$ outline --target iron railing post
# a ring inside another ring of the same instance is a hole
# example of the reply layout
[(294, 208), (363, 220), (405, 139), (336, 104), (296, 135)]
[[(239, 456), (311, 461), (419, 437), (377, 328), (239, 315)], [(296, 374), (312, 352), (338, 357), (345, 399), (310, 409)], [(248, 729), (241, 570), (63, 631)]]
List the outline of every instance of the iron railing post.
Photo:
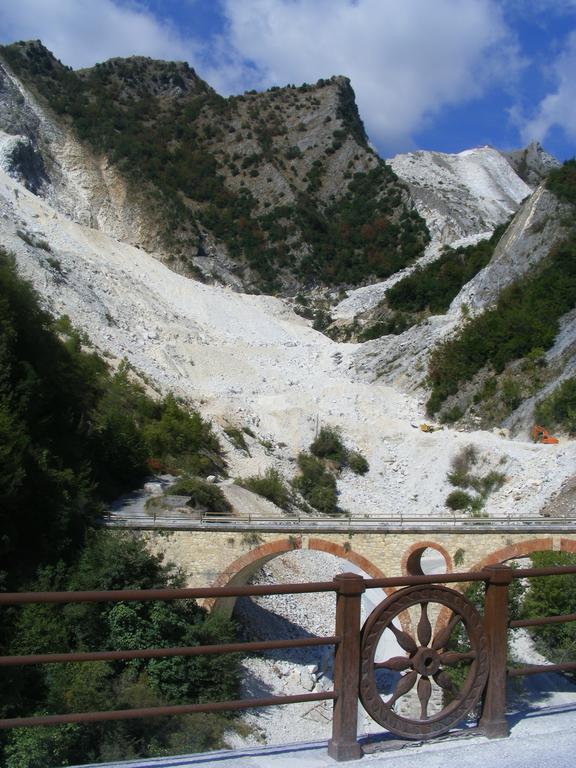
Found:
[(485, 628), (489, 642), (489, 658), (490, 664), (488, 681), (484, 696), (480, 726), (487, 738), (501, 738), (509, 736), (509, 729), (506, 714), (508, 607), (508, 588), (513, 578), (513, 572), (510, 567), (500, 564), (486, 566), (487, 578), (485, 605)]
[(362, 756), (361, 748), (357, 741), (357, 727), (360, 680), (360, 639), (361, 597), (365, 590), (363, 577), (353, 573), (344, 573), (335, 577), (335, 581), (338, 585), (335, 634), (341, 639), (335, 650), (334, 671), (334, 690), (336, 694), (333, 713), (332, 736), (328, 743), (328, 754), (337, 761), (357, 759)]

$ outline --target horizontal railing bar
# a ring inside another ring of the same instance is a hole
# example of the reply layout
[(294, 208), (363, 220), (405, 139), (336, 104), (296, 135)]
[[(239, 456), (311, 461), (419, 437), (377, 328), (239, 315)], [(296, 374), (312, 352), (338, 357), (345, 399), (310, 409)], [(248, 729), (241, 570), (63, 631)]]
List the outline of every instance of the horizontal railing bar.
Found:
[(510, 628), (516, 628), (561, 623), (576, 621), (576, 614), (570, 614), (566, 615), (560, 615), (545, 617), (532, 618), (524, 620), (514, 620), (509, 623)]
[(25, 666), (39, 664), (83, 662), (94, 661), (113, 661), (127, 659), (135, 659), (156, 658), (233, 653), (239, 652), (244, 653), (282, 649), (326, 645), (337, 645), (340, 641), (339, 636), (329, 636), (282, 640), (260, 641), (199, 646), (156, 649), (127, 650), (96, 652), (60, 653), (13, 656), (0, 656), (0, 666)]
[(410, 576), (389, 577), (374, 579), (364, 579), (365, 589), (405, 586), (422, 585), (441, 583), (448, 583), (478, 581), (486, 581), (490, 578), (490, 574), (480, 571), (478, 572), (466, 572), (454, 574), (441, 574)]
[(531, 577), (555, 575), (565, 575), (576, 574), (576, 566), (558, 566), (554, 567), (532, 568), (523, 568), (513, 569), (513, 578), (518, 579), (518, 578)]
[(20, 605), (33, 603), (119, 602), (186, 599), (221, 597), (259, 596), (281, 594), (311, 593), (337, 591), (336, 582), (309, 582), (281, 585), (209, 587), (197, 588), (95, 591), (0, 593), (0, 605)]
[(333, 691), (314, 694), (305, 694), (233, 701), (228, 701), (205, 704), (197, 704), (166, 706), (148, 708), (79, 713), (63, 715), (54, 715), (31, 717), (12, 718), (0, 720), (0, 729), (35, 726), (47, 726), (71, 723), (92, 722), (134, 719), (158, 716), (173, 715), (180, 715), (198, 712), (205, 712), (210, 713), (231, 710), (259, 708), (278, 705), (335, 699), (338, 695)]
[(533, 675), (538, 674), (554, 672), (558, 672), (576, 670), (576, 662), (568, 662), (560, 664), (534, 665), (508, 669), (508, 676), (512, 677)]
[(401, 525), (405, 523), (444, 523), (448, 524), (461, 523), (479, 525), (487, 525), (493, 522), (498, 523), (529, 525), (560, 525), (564, 523), (576, 523), (576, 517), (564, 517), (544, 518), (540, 517), (520, 518), (512, 516), (506, 517), (473, 518), (467, 517), (431, 517), (427, 516), (417, 517), (401, 517), (387, 518), (373, 517), (369, 518), (327, 517), (308, 517), (296, 518), (284, 517), (236, 516), (232, 517), (216, 516), (207, 516), (200, 518), (187, 517), (183, 514), (178, 516), (156, 515), (135, 515), (113, 514), (104, 518), (105, 522), (137, 521), (148, 523), (175, 522), (188, 522), (192, 524), (213, 523), (244, 523), (257, 524), (261, 523), (282, 525), (289, 524), (333, 524), (352, 525), (393, 524)]
[[(120, 602), (230, 597), (329, 592), (337, 591), (338, 587), (335, 581), (309, 582), (278, 585), (261, 585), (165, 589), (56, 592), (32, 592), (0, 593), (0, 605), (19, 605), (35, 603)], [(363, 579), (366, 589), (441, 583), (456, 583), (488, 580), (489, 576), (485, 571), (408, 576), (387, 577), (376, 579)], [(512, 569), (512, 577), (516, 579), (535, 576), (562, 575), (576, 574), (576, 566), (521, 569)]]

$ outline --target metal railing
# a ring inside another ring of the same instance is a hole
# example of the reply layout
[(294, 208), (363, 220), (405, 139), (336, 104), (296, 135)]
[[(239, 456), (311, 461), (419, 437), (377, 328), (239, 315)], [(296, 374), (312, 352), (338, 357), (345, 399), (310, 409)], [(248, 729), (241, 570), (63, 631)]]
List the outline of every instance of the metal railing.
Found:
[(576, 516), (551, 517), (534, 516), (528, 517), (518, 517), (511, 514), (485, 517), (475, 517), (459, 515), (421, 516), (398, 515), (394, 517), (349, 515), (333, 515), (313, 516), (300, 513), (281, 517), (245, 514), (232, 516), (205, 513), (196, 518), (185, 513), (166, 515), (153, 512), (145, 515), (111, 514), (104, 519), (104, 524), (113, 527), (144, 528), (177, 528), (194, 530), (211, 529), (288, 530), (298, 529), (307, 530), (369, 531), (373, 532), (448, 529), (455, 528), (466, 531), (490, 530), (521, 531), (531, 530), (559, 531), (576, 530)]
[[(537, 665), (507, 669), (507, 629), (575, 621), (576, 614), (508, 621), (508, 589), (513, 580), (542, 576), (576, 574), (576, 567), (512, 569), (504, 565), (494, 565), (477, 572), (367, 579), (352, 573), (339, 574), (333, 581), (279, 585), (204, 588), (68, 592), (0, 593), (0, 606), (59, 603), (171, 600), (333, 592), (337, 595), (334, 635), (293, 639), (185, 647), (8, 656), (0, 657), (0, 666), (10, 666), (247, 652), (334, 645), (333, 690), (320, 692), (216, 702), (31, 717), (16, 717), (0, 720), (0, 728), (52, 725), (255, 708), (297, 703), (333, 700), (332, 735), (328, 744), (328, 753), (339, 762), (362, 756), (357, 731), (358, 704), (360, 699), (368, 713), (388, 730), (410, 738), (430, 738), (457, 726), (481, 700), (478, 730), (490, 738), (507, 737), (506, 704), (506, 676), (530, 675), (543, 672), (576, 670), (576, 663)], [(460, 592), (438, 585), (486, 582), (486, 591), (483, 618)], [(402, 717), (395, 712), (394, 702), (414, 686), (421, 706), (419, 718)], [(375, 609), (361, 628), (361, 599), (364, 591), (379, 588), (392, 593)], [(375, 661), (376, 649), (384, 632), (391, 631), (406, 655)], [(380, 696), (374, 671), (382, 668), (403, 673), (387, 701)], [(439, 714), (428, 715), (431, 679), (454, 696)], [(463, 688), (457, 692), (446, 670), (458, 663), (467, 664), (469, 670)], [(455, 651), (449, 648), (449, 638), (459, 622), (468, 642), (465, 648)], [(402, 616), (411, 608), (421, 611), (417, 626), (402, 621)]]

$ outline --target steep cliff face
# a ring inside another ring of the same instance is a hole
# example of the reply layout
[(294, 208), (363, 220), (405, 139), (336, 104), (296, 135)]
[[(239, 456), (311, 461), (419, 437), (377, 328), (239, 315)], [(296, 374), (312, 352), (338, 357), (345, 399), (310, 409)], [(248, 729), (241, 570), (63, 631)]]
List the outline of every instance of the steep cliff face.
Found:
[(177, 270), (235, 285), (270, 290), (289, 290), (308, 285), (358, 284), (390, 275), (418, 257), (428, 239), (426, 226), (412, 206), (407, 189), (369, 147), (348, 79), (340, 76), (298, 88), (292, 87), (222, 99), (186, 65), (139, 58), (113, 60), (76, 73), (63, 66), (39, 42), (10, 45), (0, 51), (4, 58), (3, 91), (13, 116), (3, 129), (8, 134), (25, 136), (43, 153), (49, 181), (40, 191), (49, 199), (51, 187), (57, 190), (55, 197), (80, 222), (89, 214), (91, 224), (118, 236), (152, 249)]
[(129, 196), (127, 183), (103, 156), (99, 157), (77, 139), (70, 127), (55, 117), (12, 73), (0, 59), (0, 163), (2, 168), (32, 191), (49, 201), (54, 208), (78, 222), (104, 231), (115, 237), (137, 244), (143, 244), (154, 247), (154, 227), (140, 208), (137, 197)]
[(502, 151), (501, 154), (510, 164), (515, 171), (530, 187), (535, 188), (544, 181), (550, 170), (559, 167), (559, 161), (543, 149), (539, 142), (533, 141), (526, 147), (522, 149), (510, 151)]

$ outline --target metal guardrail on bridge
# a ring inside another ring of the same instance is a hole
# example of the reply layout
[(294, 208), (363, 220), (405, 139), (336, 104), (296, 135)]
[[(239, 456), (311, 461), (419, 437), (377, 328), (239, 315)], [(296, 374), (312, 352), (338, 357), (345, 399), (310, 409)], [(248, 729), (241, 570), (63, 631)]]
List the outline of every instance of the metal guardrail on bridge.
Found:
[(284, 531), (297, 530), (313, 532), (317, 530), (365, 532), (398, 532), (416, 530), (438, 531), (456, 529), (460, 531), (485, 532), (492, 530), (511, 532), (540, 531), (547, 532), (576, 530), (576, 516), (553, 517), (540, 516), (518, 517), (513, 515), (482, 517), (460, 516), (409, 516), (400, 514), (394, 517), (334, 516), (325, 515), (319, 517), (302, 514), (270, 517), (248, 514), (229, 516), (213, 514), (205, 514), (195, 517), (184, 512), (178, 515), (166, 515), (154, 514), (137, 516), (113, 514), (103, 519), (104, 526), (149, 529), (172, 528), (186, 530), (218, 529)]
[[(332, 733), (327, 752), (338, 761), (360, 758), (362, 753), (357, 737), (358, 704), (360, 700), (369, 715), (387, 730), (405, 738), (430, 739), (457, 726), (481, 703), (477, 729), (490, 738), (507, 737), (506, 704), (506, 676), (530, 675), (545, 671), (576, 670), (576, 662), (507, 669), (507, 629), (576, 620), (576, 614), (508, 622), (508, 589), (513, 580), (544, 576), (576, 574), (576, 567), (512, 569), (504, 565), (493, 565), (478, 572), (369, 579), (350, 573), (340, 574), (331, 582), (278, 585), (183, 589), (29, 593), (0, 593), (0, 607), (37, 603), (116, 602), (335, 592), (337, 597), (334, 635), (321, 637), (174, 648), (140, 649), (0, 657), (0, 666), (9, 666), (261, 651), (319, 645), (334, 645), (333, 690), (315, 693), (207, 703), (194, 703), (138, 709), (72, 713), (34, 717), (14, 717), (0, 720), (0, 728), (52, 725), (253, 708), (312, 701), (334, 700)], [(453, 583), (485, 582), (486, 587), (483, 617), (462, 593), (443, 585)], [(396, 590), (377, 606), (361, 628), (361, 594), (373, 588)], [(416, 717), (396, 712), (395, 703), (412, 690), (418, 697), (420, 714)], [(391, 632), (403, 654), (380, 660), (377, 655), (383, 633)], [(452, 697), (438, 712), (429, 712), (432, 682)], [(398, 675), (387, 699), (381, 693), (377, 671), (383, 669)], [(464, 679), (451, 675), (452, 669), (464, 666)], [(415, 621), (405, 617), (416, 610)], [(458, 644), (454, 646), (454, 634), (458, 631)]]

